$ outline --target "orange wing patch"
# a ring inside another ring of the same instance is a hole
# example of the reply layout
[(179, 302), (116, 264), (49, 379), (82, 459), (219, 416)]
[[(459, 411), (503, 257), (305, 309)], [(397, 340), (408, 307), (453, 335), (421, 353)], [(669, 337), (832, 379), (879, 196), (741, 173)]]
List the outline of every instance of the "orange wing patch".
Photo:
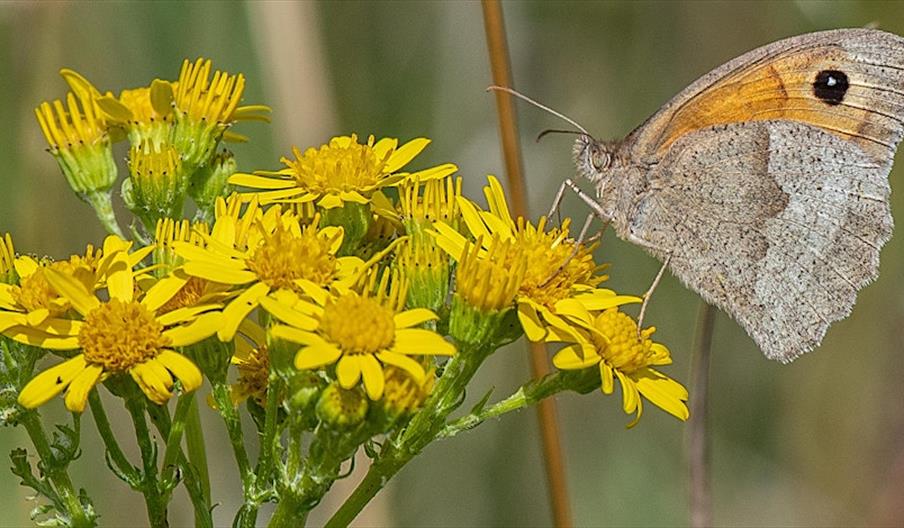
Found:
[(876, 159), (885, 159), (900, 137), (904, 110), (904, 70), (901, 66), (883, 64), (882, 58), (876, 53), (852, 53), (838, 47), (825, 46), (799, 50), (766, 58), (738, 69), (703, 90), (676, 109), (659, 135), (657, 152), (662, 155), (676, 139), (688, 133), (713, 125), (762, 120), (789, 120), (819, 127), (844, 139), (853, 141)]

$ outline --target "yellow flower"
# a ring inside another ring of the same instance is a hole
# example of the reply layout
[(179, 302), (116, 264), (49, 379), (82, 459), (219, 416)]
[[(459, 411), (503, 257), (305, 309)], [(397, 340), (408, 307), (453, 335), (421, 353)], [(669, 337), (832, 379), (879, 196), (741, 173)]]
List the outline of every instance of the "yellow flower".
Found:
[[(36, 327), (44, 324), (47, 319), (61, 316), (72, 308), (70, 300), (56, 290), (47, 279), (47, 271), (51, 270), (63, 273), (80, 283), (85, 290), (92, 292), (102, 286), (113, 259), (117, 254), (128, 250), (132, 244), (112, 235), (105, 240), (103, 252), (96, 250), (89, 244), (84, 255), (75, 255), (64, 261), (53, 262), (48, 260), (40, 261), (28, 256), (22, 256), (15, 259), (13, 265), (19, 280), (17, 285), (9, 284), (0, 284), (0, 331), (17, 326)], [(142, 248), (126, 256), (131, 268), (139, 264), (150, 251), (150, 248)]]
[(286, 168), (275, 172), (261, 171), (251, 174), (235, 174), (228, 180), (231, 184), (263, 190), (258, 193), (261, 203), (284, 202), (296, 203), (315, 202), (320, 208), (329, 209), (340, 207), (345, 203), (368, 204), (374, 192), (382, 188), (395, 186), (408, 177), (423, 180), (443, 178), (455, 172), (458, 168), (452, 164), (445, 164), (409, 174), (398, 172), (424, 149), (430, 142), (425, 138), (417, 138), (399, 147), (397, 138), (384, 138), (378, 141), (371, 135), (366, 144), (359, 144), (357, 135), (333, 137), (329, 143), (318, 148), (309, 148), (303, 154), (297, 147), (293, 148), (294, 159), (281, 158)]
[(125, 204), (149, 229), (154, 226), (160, 218), (177, 218), (182, 216), (184, 200), (189, 182), (187, 176), (183, 171), (180, 154), (172, 145), (165, 143), (155, 145), (147, 141), (134, 145), (130, 148), (128, 161), (130, 177), (123, 182), (122, 193)]
[(307, 287), (308, 299), (294, 297), (290, 303), (285, 298), (267, 297), (260, 302), (273, 316), (287, 324), (276, 325), (270, 329), (272, 337), (302, 345), (295, 357), (295, 367), (302, 370), (319, 369), (335, 364), (335, 375), (342, 389), (351, 389), (363, 380), (365, 391), (372, 401), (382, 398), (385, 387), (384, 367), (393, 366), (403, 369), (419, 383), (423, 382), (426, 372), (420, 362), (409, 356), (416, 355), (455, 355), (455, 347), (434, 331), (415, 327), (438, 318), (432, 311), (420, 308), (403, 311), (406, 286), (397, 278), (388, 289), (388, 273), (384, 273), (380, 284), (375, 288), (365, 288), (364, 294), (349, 290), (334, 297), (323, 290)]
[(281, 211), (279, 207), (271, 207), (264, 215), (255, 200), (251, 202), (243, 215), (238, 215), (238, 197), (234, 198), (217, 208), (220, 213), (207, 240), (206, 248), (186, 242), (174, 242), (172, 246), (178, 256), (184, 259), (182, 270), (188, 275), (219, 283), (243, 287), (244, 291), (229, 303), (224, 310), (223, 326), (218, 331), (219, 338), (225, 342), (232, 339), (241, 322), (258, 304), (260, 300), (272, 291), (286, 289), (302, 292), (305, 285), (324, 287), (337, 283), (351, 285), (365, 263), (357, 257), (335, 257), (343, 238), (343, 229), (332, 227), (319, 228), (315, 225), (301, 227), (296, 216)]
[(422, 407), (423, 403), (432, 392), (434, 387), (436, 378), (434, 369), (429, 369), (421, 381), (417, 380), (404, 370), (396, 367), (389, 366), (384, 369), (385, 379), (384, 395), (380, 401), (380, 406), (391, 422), (398, 418), (410, 415)]
[(175, 220), (171, 218), (161, 218), (156, 224), (154, 240), (153, 261), (160, 266), (163, 275), (167, 274), (182, 263), (182, 259), (177, 256), (172, 246), (174, 242), (188, 242), (197, 246), (204, 246), (204, 236), (209, 236), (209, 229), (205, 223), (193, 223), (188, 220)]
[[(547, 340), (576, 343), (564, 348), (555, 355), (552, 362), (558, 369), (571, 370), (599, 367), (601, 382), (601, 389), (606, 395), (614, 391), (614, 378), (618, 379), (622, 389), (624, 411), (629, 414), (636, 412), (636, 417), (629, 426), (635, 425), (642, 415), (641, 396), (683, 421), (690, 415), (686, 405), (688, 393), (682, 385), (651, 367), (671, 364), (670, 353), (664, 345), (652, 341), (651, 336), (656, 330), (651, 327), (643, 330), (638, 337), (637, 323), (627, 315), (614, 308), (610, 308), (596, 315), (586, 312), (575, 319), (583, 328), (578, 332), (580, 339), (576, 340), (570, 335), (553, 331)], [(587, 353), (588, 343), (593, 352)]]
[[(109, 94), (98, 97), (96, 100), (110, 126), (118, 128), (126, 133), (132, 145), (139, 145), (146, 142), (157, 148), (161, 145), (169, 142), (173, 124), (173, 83), (156, 79), (147, 87), (122, 90), (118, 99)], [(96, 91), (84, 77), (78, 76), (82, 81)]]
[(108, 194), (117, 176), (117, 169), (113, 156), (111, 139), (107, 132), (107, 124), (90, 92), (80, 91), (74, 94), (70, 92), (66, 97), (66, 106), (58, 99), (51, 103), (43, 102), (34, 110), (41, 129), (49, 145), (49, 151), (57, 161), (71, 188), (96, 208), (100, 207), (99, 200), (111, 208)]
[[(561, 228), (548, 228), (544, 217), (535, 226), (519, 217), (515, 222), (511, 217), (502, 188), (497, 179), (490, 176), (488, 185), (484, 190), (491, 210), (483, 212), (467, 199), (458, 198), (462, 217), (471, 235), (479, 241), (482, 248), (476, 258), (483, 258), (495, 251), (494, 246), (504, 241), (514, 244), (524, 256), (526, 264), (515, 298), (519, 319), (528, 338), (533, 341), (543, 340), (551, 328), (569, 332), (576, 326), (568, 320), (576, 309), (596, 311), (629, 303), (641, 302), (638, 297), (618, 295), (611, 290), (596, 287), (607, 278), (599, 272), (604, 268), (595, 263), (592, 254), (593, 247), (579, 245), (575, 253), (576, 242), (568, 237), (570, 222), (566, 219)], [(453, 258), (459, 260), (466, 252), (469, 241), (454, 228), (443, 222), (433, 224), (437, 243)]]
[(15, 257), (15, 251), (12, 240), (11, 235), (7, 233), (2, 237), (0, 237), (0, 283), (12, 283), (18, 278), (14, 267)]
[(245, 319), (235, 339), (235, 352), (230, 362), (237, 367), (238, 377), (236, 381), (230, 388), (233, 403), (237, 404), (251, 397), (260, 407), (266, 407), (266, 397), (269, 380), (270, 364), (265, 331), (259, 326)]
[(458, 229), (460, 216), (458, 204), (459, 197), (461, 197), (462, 179), (458, 178), (447, 177), (442, 179), (434, 179), (423, 182), (409, 179), (401, 184), (399, 190), (400, 198), (399, 215), (406, 228), (408, 234), (414, 236), (431, 227), (433, 223), (439, 221)]
[(98, 296), (81, 281), (68, 274), (47, 267), (44, 272), (46, 280), (71, 306), (81, 317), (77, 319), (50, 317), (34, 328), (15, 327), (6, 331), (6, 335), (18, 341), (48, 349), (59, 350), (81, 349), (81, 353), (37, 375), (21, 391), (18, 400), (23, 407), (32, 408), (39, 406), (66, 390), (65, 405), (72, 412), (83, 412), (90, 390), (110, 375), (128, 373), (148, 397), (157, 404), (163, 404), (170, 398), (175, 376), (181, 381), (183, 390), (190, 391), (199, 387), (202, 381), (201, 372), (191, 361), (173, 349), (196, 343), (212, 335), (220, 325), (221, 314), (213, 311), (218, 305), (196, 306), (160, 314), (159, 309), (174, 293), (163, 280), (145, 293), (136, 297), (135, 274), (126, 251), (117, 251), (111, 259), (106, 277), (106, 295)]
[(177, 82), (173, 84), (173, 103), (175, 118), (175, 127), (172, 137), (172, 142), (180, 153), (189, 173), (206, 164), (214, 155), (219, 140), (246, 141), (246, 137), (236, 134), (228, 134), (228, 130), (234, 122), (242, 120), (256, 120), (269, 122), (269, 107), (262, 105), (238, 107), (244, 91), (245, 81), (243, 74), (232, 75), (216, 70), (211, 77), (212, 62), (199, 57), (195, 62), (184, 61)]

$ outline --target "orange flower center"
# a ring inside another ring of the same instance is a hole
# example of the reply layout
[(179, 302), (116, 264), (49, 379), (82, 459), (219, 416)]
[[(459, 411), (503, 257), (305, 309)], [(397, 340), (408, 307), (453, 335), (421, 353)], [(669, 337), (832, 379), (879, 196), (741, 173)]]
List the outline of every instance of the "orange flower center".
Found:
[(298, 279), (306, 279), (322, 286), (328, 285), (336, 273), (336, 258), (331, 252), (332, 241), (317, 234), (316, 229), (305, 229), (299, 237), (286, 228), (277, 228), (272, 234), (266, 235), (262, 244), (257, 249), (247, 263), (248, 267), (264, 282), (274, 289), (286, 288), (296, 289), (294, 281)]
[(394, 313), (391, 309), (370, 298), (351, 293), (328, 303), (324, 310), (320, 323), (321, 333), (330, 341), (338, 345), (345, 353), (375, 353), (388, 348), (393, 344), (395, 337)]
[(83, 350), (86, 360), (90, 363), (101, 365), (106, 372), (122, 372), (156, 357), (161, 350), (171, 343), (163, 334), (163, 326), (155, 319), (154, 314), (138, 302), (124, 302), (117, 299), (112, 299), (88, 313), (78, 336), (79, 345)]

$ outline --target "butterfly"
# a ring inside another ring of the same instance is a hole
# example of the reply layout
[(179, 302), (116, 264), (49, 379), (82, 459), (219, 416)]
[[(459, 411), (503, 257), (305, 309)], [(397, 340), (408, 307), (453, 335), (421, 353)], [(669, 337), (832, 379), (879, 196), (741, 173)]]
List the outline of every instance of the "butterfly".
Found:
[(578, 176), (594, 184), (595, 197), (582, 192), (571, 179), (566, 181), (622, 239), (640, 246), (663, 262), (683, 283), (739, 322), (768, 358), (787, 363), (818, 346), (832, 323), (850, 315), (858, 291), (878, 277), (880, 250), (893, 234), (888, 175), (904, 129), (904, 37), (873, 29), (840, 29), (796, 36), (755, 49), (719, 67), (695, 81), (621, 141), (600, 141), (582, 132), (573, 149)]

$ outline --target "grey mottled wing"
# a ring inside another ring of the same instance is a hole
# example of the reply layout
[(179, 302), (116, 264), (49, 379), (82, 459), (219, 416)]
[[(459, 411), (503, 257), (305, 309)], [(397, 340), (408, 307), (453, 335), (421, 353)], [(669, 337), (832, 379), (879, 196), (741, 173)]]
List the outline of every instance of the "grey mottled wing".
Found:
[(651, 189), (637, 204), (630, 227), (631, 238), (662, 250), (654, 252), (661, 258), (672, 252), (671, 271), (709, 302), (729, 313), (743, 326), (768, 357), (786, 363), (818, 346), (831, 323), (849, 315), (859, 290), (878, 276), (879, 251), (892, 234), (892, 219), (888, 203), (890, 158), (879, 162), (854, 143), (816, 127), (788, 121), (757, 121), (713, 126), (687, 134), (676, 141), (650, 175)]

